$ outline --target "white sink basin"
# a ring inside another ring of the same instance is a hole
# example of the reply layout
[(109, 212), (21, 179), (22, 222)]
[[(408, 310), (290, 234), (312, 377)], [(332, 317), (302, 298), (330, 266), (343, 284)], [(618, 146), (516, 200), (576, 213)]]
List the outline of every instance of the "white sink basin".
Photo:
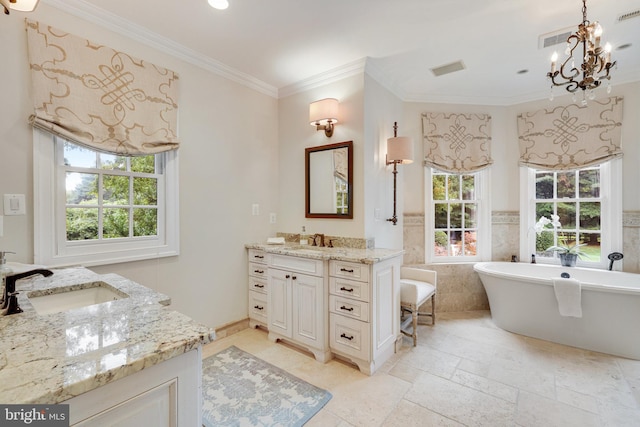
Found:
[(94, 282), (88, 287), (85, 285), (81, 285), (76, 289), (63, 289), (59, 292), (48, 294), (41, 294), (37, 291), (29, 293), (27, 297), (38, 314), (48, 314), (66, 311), (77, 308), (89, 306), (108, 302), (128, 297), (128, 295), (117, 291), (109, 285), (103, 282)]

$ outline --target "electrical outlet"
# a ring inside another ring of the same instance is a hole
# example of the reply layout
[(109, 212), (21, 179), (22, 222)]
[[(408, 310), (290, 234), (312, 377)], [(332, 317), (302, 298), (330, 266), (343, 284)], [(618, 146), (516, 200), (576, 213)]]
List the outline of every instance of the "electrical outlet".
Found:
[(260, 213), (259, 204), (253, 204), (252, 207), (252, 215), (254, 216), (258, 216)]
[(276, 213), (270, 213), (270, 222), (271, 224), (275, 224), (277, 222), (277, 218)]

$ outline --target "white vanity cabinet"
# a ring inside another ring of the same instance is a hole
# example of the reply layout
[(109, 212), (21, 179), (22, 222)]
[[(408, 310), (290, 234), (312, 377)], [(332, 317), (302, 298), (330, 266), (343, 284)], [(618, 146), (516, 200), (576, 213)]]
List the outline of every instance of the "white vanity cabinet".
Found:
[(329, 260), (330, 323), (329, 342), (331, 351), (356, 363), (361, 371), (370, 375), (384, 363), (395, 351), (395, 346), (400, 334), (399, 314), (400, 302), (400, 275), (401, 257), (398, 256), (372, 264), (367, 264), (335, 260)]
[(201, 383), (202, 357), (201, 349), (199, 348), (176, 357), (90, 391), (63, 402), (69, 404), (70, 414), (69, 426), (82, 427), (99, 427), (107, 425), (126, 427), (151, 426), (165, 427), (202, 426), (202, 387)]
[(267, 267), (266, 254), (264, 251), (256, 249), (249, 249), (248, 253), (249, 259), (249, 269), (248, 273), (249, 283), (249, 325), (253, 328), (257, 326), (267, 326), (267, 321), (268, 306), (267, 297), (267, 288), (268, 284), (267, 277)]
[(328, 342), (327, 311), (327, 281), (324, 274), (326, 261), (321, 260), (275, 254), (267, 254), (268, 266), (267, 293), (269, 338), (273, 341), (284, 339), (303, 347), (312, 352), (318, 361), (325, 362), (331, 358)]

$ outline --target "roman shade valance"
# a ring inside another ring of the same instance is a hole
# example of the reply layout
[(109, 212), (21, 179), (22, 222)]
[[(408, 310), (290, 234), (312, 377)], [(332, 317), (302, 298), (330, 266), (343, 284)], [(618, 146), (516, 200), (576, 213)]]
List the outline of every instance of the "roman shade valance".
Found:
[(608, 160), (622, 156), (621, 136), (623, 97), (612, 97), (604, 100), (592, 100), (586, 105), (572, 104), (520, 114), (518, 118), (518, 125), (520, 156), (520, 165), (547, 170), (571, 170), (602, 163)]
[(423, 164), (450, 173), (471, 173), (486, 168), (493, 163), (491, 156), (491, 116), (486, 114), (423, 113), (422, 116), (425, 159)]
[(178, 148), (177, 125), (177, 74), (172, 71), (132, 57), (126, 54), (67, 33), (36, 21), (27, 21), (27, 29), (30, 67), (33, 87), (34, 112), (30, 120), (33, 126), (97, 150), (122, 155), (139, 155), (152, 154)]

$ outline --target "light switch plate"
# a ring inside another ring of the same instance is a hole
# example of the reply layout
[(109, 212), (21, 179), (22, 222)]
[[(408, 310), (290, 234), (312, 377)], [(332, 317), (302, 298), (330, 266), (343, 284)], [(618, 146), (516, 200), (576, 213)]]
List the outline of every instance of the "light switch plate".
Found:
[(10, 216), (15, 215), (25, 215), (26, 213), (25, 194), (4, 194), (4, 215)]

